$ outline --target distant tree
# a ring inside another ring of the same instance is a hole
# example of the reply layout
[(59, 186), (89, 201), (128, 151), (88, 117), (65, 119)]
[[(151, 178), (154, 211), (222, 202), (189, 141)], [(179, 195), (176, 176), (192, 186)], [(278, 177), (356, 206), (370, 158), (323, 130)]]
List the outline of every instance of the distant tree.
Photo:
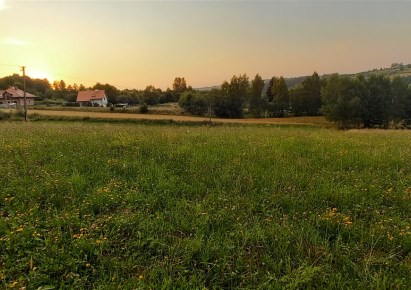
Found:
[(162, 93), (161, 89), (156, 89), (154, 86), (150, 85), (146, 87), (146, 88), (143, 92), (143, 103), (147, 104), (148, 105), (157, 105), (159, 102), (160, 97)]
[(306, 109), (307, 115), (312, 116), (316, 116), (320, 114), (320, 109), (322, 105), (321, 90), (322, 84), (319, 76), (315, 71), (312, 76), (307, 78), (302, 82), (302, 86), (304, 91), (304, 96), (306, 104)]
[(66, 91), (66, 82), (65, 84), (64, 80), (60, 80), (59, 84), (58, 85), (58, 89), (61, 91)]
[(203, 115), (207, 112), (208, 108), (208, 103), (207, 99), (205, 95), (199, 92), (189, 91), (187, 91), (180, 96), (179, 102), (179, 106), (183, 108), (186, 111), (192, 114), (197, 115)]
[(216, 115), (220, 117), (237, 118), (241, 118), (243, 115), (243, 103), (249, 99), (250, 87), (248, 76), (246, 74), (237, 76), (234, 75), (229, 83), (225, 81), (222, 85), (219, 91), (215, 90), (211, 92), (215, 99), (214, 104), (214, 111)]
[(268, 84), (267, 90), (266, 93), (266, 97), (268, 101), (268, 102), (272, 102), (274, 96), (272, 91), (274, 84), (275, 83), (277, 82), (277, 78), (276, 77), (272, 77), (274, 78), (271, 78)]
[(315, 71), (312, 76), (307, 77), (297, 86), (292, 90), (290, 97), (290, 104), (292, 111), (295, 115), (304, 115), (315, 116), (319, 115), (322, 104), (321, 88), (326, 84), (326, 80), (321, 80), (317, 73)]
[(411, 118), (411, 89), (409, 89), (407, 84), (404, 79), (398, 76), (393, 79), (391, 83), (391, 95), (392, 99), (391, 104), (390, 120), (391, 118), (395, 124), (405, 121), (407, 123)]
[(341, 77), (337, 74), (333, 74), (329, 79), (326, 86), (322, 90), (322, 95), (324, 104), (321, 109), (326, 118), (337, 123), (340, 128), (345, 129), (353, 127), (359, 127), (361, 124), (362, 107), (361, 106), (361, 97), (356, 94), (356, 82), (352, 79), (348, 77)]
[(308, 114), (307, 113), (307, 103), (303, 85), (299, 85), (289, 90), (290, 92), (290, 106), (294, 115), (296, 116), (300, 116)]
[(289, 93), (288, 88), (283, 77), (279, 77), (281, 78), (276, 79), (273, 85), (272, 89), (273, 99), (269, 108), (270, 114), (271, 115), (277, 117), (282, 117), (284, 116), (286, 111), (288, 111), (289, 107)]
[(262, 91), (264, 87), (264, 82), (260, 75), (258, 74), (257, 74), (254, 79), (251, 83), (251, 97), (250, 99), (249, 110), (253, 117), (260, 117), (261, 113), (264, 108), (264, 104), (262, 96)]
[(175, 102), (179, 100), (175, 98), (174, 90), (173, 92), (170, 88), (166, 88), (168, 89), (161, 95), (160, 100), (159, 102), (162, 103)]
[[(118, 103), (117, 97), (119, 96), (120, 92), (116, 87), (107, 83), (106, 84), (96, 83), (92, 88), (92, 90), (104, 90), (108, 98), (108, 102), (114, 104)], [(81, 84), (80, 87), (82, 86)]]
[(174, 80), (173, 85), (173, 91), (178, 94), (180, 94), (186, 91), (187, 91), (187, 86), (185, 78), (176, 77)]
[(368, 89), (368, 94), (364, 95), (362, 99), (362, 105), (364, 109), (364, 112), (362, 116), (363, 122), (365, 127), (370, 128), (378, 126), (387, 127), (389, 123), (389, 117), (391, 109), (391, 94), (390, 79), (381, 75), (371, 75), (366, 81), (367, 91)]

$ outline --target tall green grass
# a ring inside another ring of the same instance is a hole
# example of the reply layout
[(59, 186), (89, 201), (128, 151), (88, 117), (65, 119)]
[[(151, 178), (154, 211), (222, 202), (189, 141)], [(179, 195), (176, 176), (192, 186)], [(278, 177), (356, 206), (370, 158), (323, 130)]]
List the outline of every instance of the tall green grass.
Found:
[(0, 129), (0, 283), (2, 287), (36, 289), (40, 287), (106, 289), (234, 288), (271, 289), (411, 288), (411, 131), (340, 131), (317, 128), (238, 126), (221, 126), (217, 127), (131, 124), (39, 123), (2, 123)]

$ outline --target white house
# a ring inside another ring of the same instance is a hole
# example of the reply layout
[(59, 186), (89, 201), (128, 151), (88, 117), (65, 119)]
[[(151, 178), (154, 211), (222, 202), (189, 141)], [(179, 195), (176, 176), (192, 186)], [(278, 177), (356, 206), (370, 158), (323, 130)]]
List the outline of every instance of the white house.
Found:
[(79, 91), (77, 97), (76, 102), (81, 104), (79, 106), (83, 106), (90, 102), (94, 105), (103, 106), (101, 107), (106, 107), (108, 103), (108, 98), (104, 90), (89, 90), (87, 91)]

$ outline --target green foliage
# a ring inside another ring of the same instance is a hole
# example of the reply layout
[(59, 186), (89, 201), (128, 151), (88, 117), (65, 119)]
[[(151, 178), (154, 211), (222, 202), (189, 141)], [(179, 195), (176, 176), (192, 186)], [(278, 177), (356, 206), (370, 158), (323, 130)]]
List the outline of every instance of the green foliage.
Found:
[(139, 109), (139, 112), (143, 114), (148, 113), (149, 110), (147, 104), (142, 104)]
[(10, 119), (11, 115), (11, 113), (0, 109), (0, 121), (2, 121)]
[(273, 78), (273, 85), (271, 89), (272, 93), (272, 102), (269, 103), (268, 107), (268, 111), (270, 116), (279, 117), (284, 117), (288, 111), (290, 106), (289, 103), (289, 93), (288, 88), (283, 77), (279, 77), (281, 78)]
[(345, 129), (353, 127), (359, 127), (361, 124), (363, 112), (361, 101), (361, 91), (363, 91), (362, 80), (353, 81), (350, 77), (341, 77), (335, 73), (328, 81), (327, 84), (322, 90), (322, 94), (324, 105), (322, 108), (323, 113), (328, 119), (337, 123), (339, 127)]
[(214, 112), (218, 117), (235, 118), (239, 118), (243, 117), (243, 103), (249, 99), (250, 91), (250, 85), (248, 77), (246, 74), (237, 76), (234, 75), (229, 84), (226, 80), (222, 85), (221, 90), (213, 90), (210, 94), (214, 96)]
[(199, 92), (187, 91), (181, 95), (179, 100), (178, 102), (180, 107), (181, 107), (186, 111), (194, 115), (198, 115), (202, 116), (207, 112), (209, 104), (208, 97), (205, 95)]
[(373, 128), (376, 127), (387, 128), (392, 120), (396, 124), (403, 119), (406, 125), (409, 116), (409, 101), (407, 85), (402, 79), (396, 78), (391, 82), (388, 78), (381, 75), (372, 75), (368, 78), (360, 76), (355, 79), (348, 77), (342, 77), (334, 75), (329, 78), (328, 83), (322, 90), (322, 95), (324, 103), (322, 111), (327, 118), (338, 123), (342, 128), (359, 127)]
[(142, 99), (143, 103), (144, 103), (151, 106), (156, 105), (159, 103), (160, 98), (161, 94), (162, 94), (161, 89), (156, 89), (154, 86), (150, 85), (146, 87), (146, 88), (143, 92), (143, 97)]
[(311, 116), (315, 116), (319, 115), (322, 104), (321, 88), (325, 85), (326, 81), (321, 79), (315, 71), (312, 76), (305, 78), (300, 85), (292, 89), (290, 96), (290, 103), (293, 113), (298, 116), (304, 115)]
[(274, 78), (271, 78), (268, 84), (267, 90), (266, 93), (266, 98), (268, 102), (272, 102), (273, 101), (273, 97), (274, 97), (272, 89), (273, 89), (274, 83), (278, 82), (276, 77), (272, 77)]
[(411, 156), (410, 131), (365, 131), (361, 133), (313, 128), (238, 126), (192, 126), (90, 123), (19, 123), (3, 122), (0, 127), (1, 162), (3, 173), (0, 178), (0, 282), (3, 288), (58, 289), (344, 289), (411, 289), (409, 257), (411, 252), (410, 194), (411, 190), (409, 166)]
[(176, 77), (173, 83), (173, 91), (177, 94), (181, 94), (187, 91), (187, 87), (186, 82), (184, 77), (182, 78), (180, 77)]
[(104, 90), (108, 98), (108, 102), (112, 103), (114, 104), (118, 102), (116, 98), (120, 95), (120, 91), (114, 86), (107, 83), (106, 84), (96, 83), (92, 88), (92, 90)]
[(252, 116), (257, 117), (261, 117), (261, 113), (266, 109), (266, 102), (264, 98), (263, 100), (262, 93), (264, 86), (264, 82), (261, 77), (261, 76), (257, 74), (254, 79), (251, 83), (251, 95), (249, 107), (249, 110)]

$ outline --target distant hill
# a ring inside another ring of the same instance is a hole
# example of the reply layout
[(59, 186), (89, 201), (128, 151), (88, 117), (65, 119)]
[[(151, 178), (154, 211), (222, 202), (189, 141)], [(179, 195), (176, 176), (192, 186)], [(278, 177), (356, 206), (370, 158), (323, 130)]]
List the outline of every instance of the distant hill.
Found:
[[(351, 74), (345, 74), (343, 75), (355, 77), (361, 75), (365, 76), (365, 77), (369, 76), (373, 74), (382, 75), (392, 78), (399, 76), (405, 78), (407, 82), (411, 85), (411, 64), (393, 63), (390, 68), (385, 68), (375, 69), (367, 71)], [(302, 83), (302, 81), (308, 76), (302, 76), (298, 77), (293, 77), (285, 78), (285, 81), (288, 87), (288, 88), (292, 88)], [(195, 90), (204, 91), (209, 91), (213, 89), (220, 89), (221, 85), (198, 88)], [(270, 79), (264, 80), (265, 84), (263, 91), (264, 94), (267, 89), (268, 85)], [(320, 77), (326, 77), (331, 76), (331, 74), (325, 74)]]
[(385, 68), (375, 69), (364, 72), (362, 72), (354, 74), (350, 74), (350, 76), (354, 76), (363, 75), (366, 77), (373, 74), (382, 75), (392, 78), (398, 76), (406, 78), (407, 82), (411, 85), (411, 64), (404, 65), (404, 64), (393, 63), (390, 68)]

